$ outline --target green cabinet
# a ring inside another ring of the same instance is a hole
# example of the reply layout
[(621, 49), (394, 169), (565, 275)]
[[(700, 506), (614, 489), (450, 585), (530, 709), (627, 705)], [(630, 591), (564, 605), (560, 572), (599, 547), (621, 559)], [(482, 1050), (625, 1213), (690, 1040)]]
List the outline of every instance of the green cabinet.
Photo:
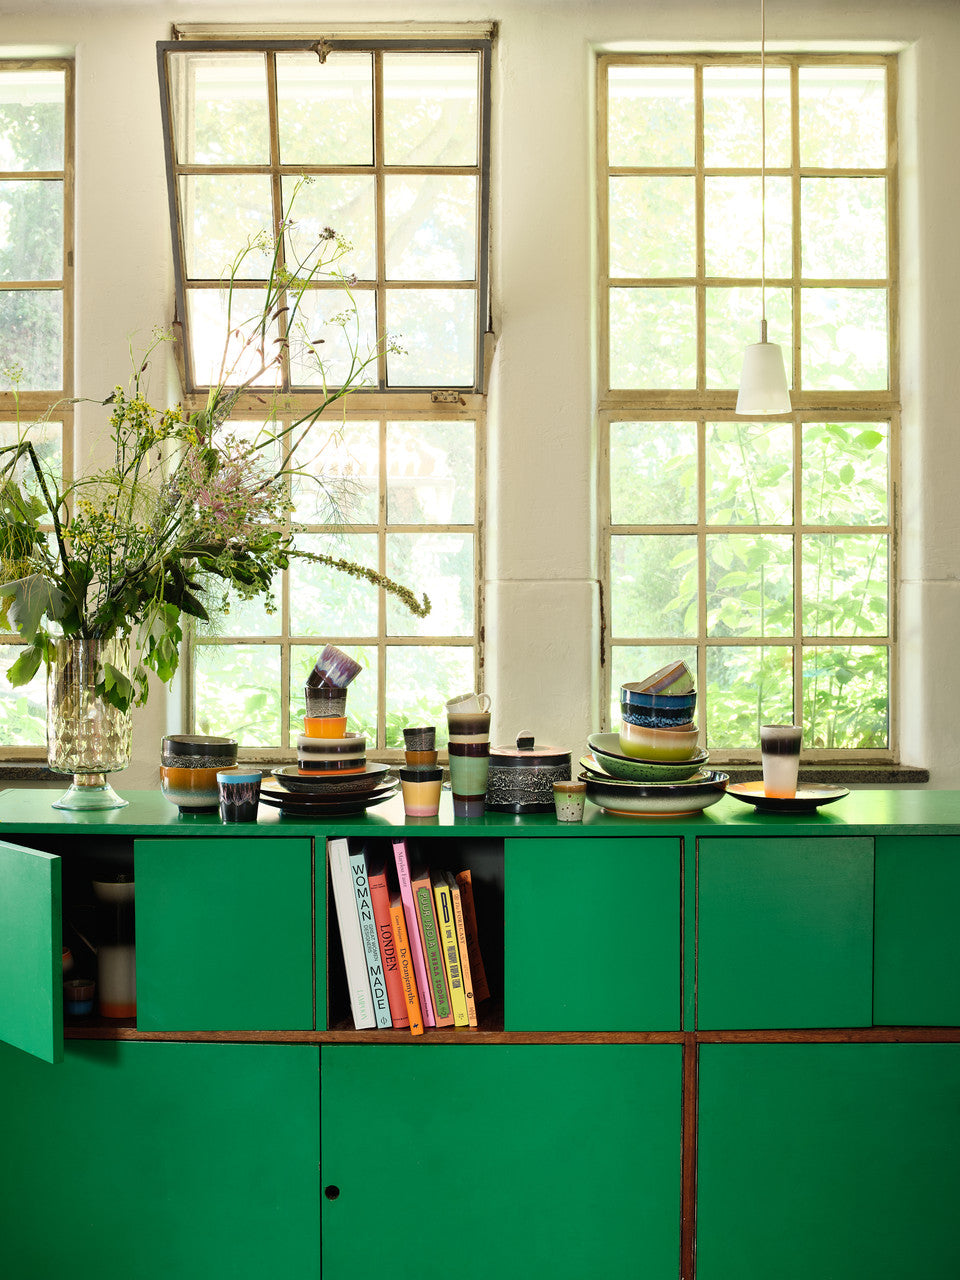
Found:
[(73, 1041), (59, 1066), (49, 1066), (0, 1044), (0, 1090), (7, 1101), (2, 1118), (0, 1273), (11, 1280), (161, 1280), (261, 1279), (274, 1275), (319, 1276), (319, 1132), (318, 1047), (302, 1046)]
[(960, 1145), (960, 1044), (768, 1044), (701, 1046), (699, 1068), (697, 1211), (697, 1280), (899, 1280), (960, 1275), (960, 1233), (957, 1229), (956, 1153)]
[(0, 841), (0, 1035), (0, 1040), (51, 1063), (63, 1060), (63, 1022), (61, 936), (61, 870), (59, 858), (15, 844)]
[(866, 1026), (872, 1023), (873, 905), (873, 840), (865, 838), (790, 838), (702, 839), (698, 842), (697, 1026), (701, 1029)]
[(680, 1028), (681, 845), (677, 839), (647, 837), (642, 839), (510, 840), (505, 841), (505, 1027), (510, 1030), (674, 1030)]
[(960, 835), (879, 837), (876, 843), (876, 902), (874, 1022), (879, 1025), (904, 1025), (952, 1026), (960, 1023)]
[(550, 1276), (554, 1280), (637, 1274), (648, 1280), (678, 1280), (680, 1250), (681, 1054), (679, 1045), (508, 1045), (489, 1047), (422, 1045), (323, 1046), (321, 1054), (323, 1276), (328, 1280), (355, 1275), (389, 1275), (396, 1280), (488, 1280), (492, 1277)]

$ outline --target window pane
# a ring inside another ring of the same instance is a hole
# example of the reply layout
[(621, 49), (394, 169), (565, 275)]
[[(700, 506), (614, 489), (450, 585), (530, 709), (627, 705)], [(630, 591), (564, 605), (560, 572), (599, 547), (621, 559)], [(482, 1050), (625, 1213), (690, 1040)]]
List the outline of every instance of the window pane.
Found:
[(884, 646), (816, 647), (805, 649), (803, 669), (803, 706), (804, 746), (814, 748), (886, 748), (889, 744), (888, 707), (889, 688), (888, 651)]
[(479, 58), (477, 54), (428, 53), (419, 54), (383, 54), (384, 127), (384, 154), (387, 165), (476, 165), (479, 158), (478, 126), (479, 114)]
[(610, 66), (609, 73), (608, 134), (609, 162), (613, 165), (680, 166), (692, 165), (694, 157), (694, 73), (691, 67)]
[(708, 535), (706, 542), (707, 566), (707, 636), (787, 636), (793, 631), (793, 540), (790, 535), (750, 534)]
[(476, 289), (394, 289), (387, 292), (387, 332), (396, 337), (403, 351), (387, 353), (388, 383), (392, 386), (468, 386), (474, 383), (476, 355)]
[(387, 716), (386, 747), (403, 748), (403, 727), (417, 725), (435, 725), (438, 749), (447, 746), (447, 720), (444, 703), (446, 699), (473, 687), (475, 682), (473, 649), (469, 647), (409, 646), (390, 646), (387, 650), (387, 671), (386, 684)]
[(243, 279), (267, 279), (272, 257), (273, 220), (271, 189), (269, 175), (234, 175), (186, 176), (181, 179), (182, 222), (187, 276), (192, 279), (221, 279), (246, 248), (259, 237), (268, 237), (270, 247), (252, 249), (244, 257), (238, 276)]
[[(302, 636), (376, 636), (378, 629), (378, 588), (366, 581), (324, 565), (294, 559), (290, 568), (290, 632)], [(329, 535), (299, 534), (296, 539), (296, 547), (315, 554), (323, 554), (356, 563), (375, 571), (378, 567), (376, 534), (355, 534)]]
[(62, 295), (61, 290), (0, 290), (0, 331), (4, 336), (4, 366), (20, 365), (23, 370), (19, 385), (21, 391), (58, 389), (62, 386), (62, 344), (63, 340)]
[(610, 489), (611, 521), (616, 524), (672, 524), (695, 523), (697, 513), (696, 424), (687, 422), (615, 422), (610, 426)]
[[(261, 594), (244, 601), (235, 589), (230, 590), (215, 578), (211, 578), (211, 592), (203, 597), (213, 621), (208, 624), (198, 621), (197, 634), (201, 637), (255, 637), (278, 636), (283, 627), (276, 596), (267, 612), (267, 597)], [(274, 583), (274, 591), (278, 596), (280, 589), (279, 576)]]
[[(611, 649), (611, 694), (608, 722), (614, 729), (621, 722), (620, 689), (621, 684), (642, 680), (665, 665), (677, 661), (685, 661), (693, 674), (697, 671), (697, 651), (695, 646), (668, 645), (664, 646), (644, 646), (614, 645)], [(698, 692), (698, 720), (702, 709), (702, 694)]]
[[(705, 177), (705, 256), (707, 277), (761, 277), (761, 233), (764, 220), (761, 215), (762, 182), (759, 177), (709, 177)], [(791, 182), (788, 178), (767, 177), (766, 182), (765, 220), (766, 228), (765, 266), (767, 278), (789, 278), (792, 273), (792, 255), (791, 236), (792, 212)]]
[(451, 423), (411, 422), (392, 422), (387, 424), (387, 519), (389, 524), (472, 524), (475, 518), (475, 428), (473, 423), (456, 421)]
[(58, 70), (30, 69), (0, 71), (0, 172), (64, 170), (65, 114), (65, 72)]
[(64, 235), (63, 210), (63, 182), (20, 180), (0, 182), (0, 280), (45, 281), (60, 280), (63, 271)]
[(652, 176), (648, 177), (615, 177), (610, 179), (609, 207), (610, 249), (609, 273), (613, 277), (670, 277), (693, 276), (695, 268), (694, 178)]
[(295, 387), (339, 386), (345, 381), (355, 361), (368, 363), (362, 374), (356, 367), (354, 386), (377, 385), (377, 342), (375, 312), (375, 296), (372, 290), (352, 290), (352, 304), (343, 290), (338, 288), (307, 290), (289, 331), (291, 380)]
[(688, 388), (696, 385), (696, 313), (694, 288), (611, 288), (610, 293), (610, 384), (612, 388)]
[[(707, 167), (760, 167), (762, 158), (761, 135), (761, 67), (753, 66), (705, 67), (703, 77), (704, 107), (704, 162)], [(767, 66), (765, 73), (766, 122), (766, 168), (785, 168), (791, 164), (789, 69)]]
[(396, 280), (472, 280), (476, 278), (477, 180), (473, 175), (441, 176), (388, 175), (385, 179), (386, 235), (386, 278)]
[[(292, 213), (292, 222), (286, 229), (287, 266), (293, 269), (307, 258), (315, 248), (324, 229), (330, 227), (352, 245), (335, 265), (345, 275), (355, 275), (358, 279), (371, 280), (376, 279), (376, 244), (373, 176), (314, 175), (308, 184), (299, 185)], [(289, 208), (300, 179), (283, 177), (284, 208)], [(311, 257), (308, 266), (316, 260)]]
[[(362, 669), (349, 687), (347, 703), (347, 732), (364, 734), (369, 751), (377, 746), (377, 697), (379, 660), (376, 647), (338, 643), (338, 647), (361, 665)], [(303, 721), (306, 713), (304, 689), (307, 678), (314, 667), (323, 643), (306, 645), (294, 644), (291, 648), (290, 731), (291, 744), (295, 745), (297, 736), (303, 733)]]
[(800, 158), (803, 167), (851, 168), (856, 167), (882, 168), (886, 163), (886, 86), (884, 69), (878, 66), (850, 67), (826, 66), (799, 68)]
[(697, 538), (690, 535), (649, 535), (627, 536), (618, 535), (611, 538), (611, 623), (613, 637), (681, 637), (695, 635), (697, 630), (698, 577), (697, 572)]
[(392, 636), (471, 635), (474, 624), (474, 540), (472, 534), (431, 532), (388, 534), (386, 538), (386, 572), (391, 579), (411, 588), (417, 594), (428, 593), (432, 608), (426, 618), (417, 618), (393, 595), (387, 595), (387, 634)]
[[(238, 336), (238, 327), (246, 325), (245, 333), (249, 335), (249, 322), (261, 314), (264, 295), (263, 291), (234, 289), (228, 315), (226, 293), (219, 289), (190, 289), (186, 294), (191, 337), (194, 376), (198, 385), (207, 386), (223, 380), (235, 386), (253, 377), (255, 386), (270, 386), (276, 383), (278, 370), (274, 367), (261, 372), (263, 362), (254, 345), (246, 346), (243, 333)], [(224, 335), (229, 335), (226, 345)]]
[(169, 60), (177, 157), (181, 164), (266, 164), (269, 160), (269, 138), (265, 62), (263, 53), (211, 53), (174, 54)]
[(333, 51), (322, 64), (314, 53), (278, 52), (276, 60), (279, 136), (282, 164), (365, 165), (373, 161), (373, 110), (372, 59), (370, 53)]
[(789, 423), (737, 422), (708, 424), (706, 439), (706, 520), (713, 524), (783, 524), (792, 521), (793, 499), (793, 431)]
[(197, 732), (236, 738), (242, 748), (280, 746), (280, 648), (272, 645), (226, 645), (196, 647), (194, 652), (195, 690), (195, 724)]
[(812, 524), (884, 524), (889, 518), (888, 459), (889, 423), (848, 423), (804, 424), (802, 438), (803, 464), (802, 474), (803, 521)]
[(802, 343), (802, 378), (804, 390), (882, 390), (888, 387), (887, 351), (888, 347), (886, 290), (882, 289), (808, 288), (801, 291)]
[[(29, 439), (45, 472), (59, 488), (63, 484), (62, 421), (47, 420), (39, 423), (0, 422), (0, 447), (7, 447), (16, 444), (23, 436)], [(39, 485), (32, 467), (27, 459), (23, 457), (11, 477), (28, 493), (38, 494)], [(0, 385), (0, 390), (6, 390), (5, 386)]]
[(46, 705), (46, 679), (43, 667), (28, 685), (12, 687), (7, 679), (7, 671), (22, 653), (22, 646), (4, 643), (0, 648), (0, 741), (6, 747), (42, 747), (46, 745), (47, 710)]
[(759, 749), (760, 725), (793, 723), (793, 689), (792, 648), (787, 646), (723, 646), (710, 646), (707, 651), (706, 742), (708, 748)]
[[(761, 288), (735, 287), (731, 288), (706, 288), (706, 381), (709, 388), (735, 388), (739, 385), (745, 346), (759, 341), (762, 312)], [(791, 385), (792, 315), (791, 298), (789, 290), (768, 287), (766, 294), (766, 312), (769, 341), (781, 345), (788, 386)]]
[[(291, 487), (294, 504), (293, 519), (299, 523), (376, 524), (378, 511), (379, 443), (378, 423), (351, 421), (343, 423), (318, 422), (312, 426), (295, 449), (294, 464), (303, 470), (303, 476), (294, 476)], [(332, 511), (327, 496), (328, 486), (337, 490), (341, 506), (339, 512)], [(321, 477), (323, 485), (319, 485), (310, 477)]]
[(885, 278), (887, 273), (886, 217), (886, 181), (882, 178), (803, 178), (801, 184), (802, 275), (814, 278)]
[(804, 634), (822, 636), (886, 635), (888, 627), (888, 541), (885, 535), (861, 534), (816, 534), (803, 537)]

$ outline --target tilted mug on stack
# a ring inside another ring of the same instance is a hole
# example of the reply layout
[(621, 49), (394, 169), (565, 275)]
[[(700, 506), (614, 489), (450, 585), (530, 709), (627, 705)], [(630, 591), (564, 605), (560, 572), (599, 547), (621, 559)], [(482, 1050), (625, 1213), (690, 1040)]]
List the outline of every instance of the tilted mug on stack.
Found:
[(448, 725), (448, 751), (454, 815), (461, 817), (481, 817), (484, 813), (489, 769), (490, 697), (483, 693), (472, 692), (455, 696), (446, 702)]
[(306, 682), (304, 690), (306, 709), (304, 733), (297, 738), (298, 767), (301, 772), (327, 776), (340, 772), (358, 773), (366, 769), (365, 736), (346, 733), (346, 706), (348, 686), (361, 670), (361, 665), (335, 646), (328, 643), (324, 648)]

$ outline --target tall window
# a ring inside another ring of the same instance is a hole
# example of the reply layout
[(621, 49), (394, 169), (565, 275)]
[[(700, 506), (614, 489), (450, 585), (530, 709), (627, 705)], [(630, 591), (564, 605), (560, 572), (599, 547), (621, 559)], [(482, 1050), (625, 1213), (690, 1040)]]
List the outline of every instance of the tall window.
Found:
[[(389, 594), (339, 573), (296, 565), (281, 577), (275, 614), (255, 602), (231, 612), (212, 632), (197, 630), (188, 662), (188, 723), (200, 731), (232, 733), (262, 752), (288, 750), (304, 715), (303, 683), (323, 644), (332, 641), (359, 659), (365, 668), (350, 687), (349, 724), (382, 749), (401, 747), (403, 724), (437, 720), (444, 698), (478, 680), (482, 658), (480, 526), (484, 422), (483, 347), (486, 324), (489, 89), (489, 42), (485, 42), (179, 42), (160, 46), (184, 378), (188, 401), (210, 383), (213, 351), (225, 331), (221, 281), (224, 269), (254, 236), (277, 237), (298, 188), (284, 247), (295, 257), (297, 242), (331, 226), (353, 245), (341, 266), (353, 277), (362, 351), (380, 348), (367, 386), (321, 418), (302, 447), (302, 466), (348, 480), (349, 506), (334, 522), (311, 504), (305, 491), (292, 493), (300, 539), (307, 549), (359, 562), (431, 597), (431, 614), (418, 620)], [(298, 361), (292, 344), (277, 389), (298, 416), (318, 397), (320, 377)], [(318, 323), (344, 301), (320, 286), (307, 292), (305, 313)], [(327, 383), (341, 380), (348, 352), (334, 343), (324, 350)], [(238, 403), (237, 420), (256, 421), (264, 402), (252, 395)]]
[[(12, 445), (20, 436), (29, 436), (39, 457), (61, 478), (71, 473), (73, 408), (62, 401), (72, 393), (73, 243), (73, 63), (65, 60), (0, 61), (0, 446)], [(20, 651), (19, 639), (4, 618), (0, 622), (0, 753), (38, 754), (46, 735), (45, 695), (42, 675), (26, 686), (14, 688), (6, 681), (6, 672)], [(16, 563), (1, 566), (4, 580), (18, 576)]]
[(898, 416), (897, 346), (895, 60), (881, 57), (770, 57), (766, 77), (766, 307), (770, 339), (784, 347), (794, 412), (774, 421), (743, 420), (734, 413), (743, 348), (758, 339), (761, 308), (760, 69), (751, 57), (610, 57), (599, 61), (599, 180), (601, 510), (608, 691), (612, 721), (619, 719), (618, 686), (679, 657), (695, 669), (708, 748), (740, 754), (757, 746), (760, 723), (802, 720), (807, 750), (894, 755), (894, 509)]

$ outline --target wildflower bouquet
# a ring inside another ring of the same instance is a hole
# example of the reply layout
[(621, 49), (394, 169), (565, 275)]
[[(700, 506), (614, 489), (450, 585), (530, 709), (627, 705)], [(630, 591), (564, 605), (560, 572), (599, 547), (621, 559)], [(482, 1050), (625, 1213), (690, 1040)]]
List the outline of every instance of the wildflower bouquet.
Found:
[[(284, 264), (282, 247), (287, 220), (274, 247), (263, 307), (254, 317), (238, 318), (238, 281), (248, 254), (263, 251), (262, 242), (251, 242), (234, 261), (225, 282), (228, 323), (220, 369), (202, 409), (154, 408), (145, 397), (144, 382), (152, 355), (169, 335), (159, 334), (144, 359), (137, 361), (129, 388), (117, 386), (107, 400), (114, 454), (111, 465), (63, 485), (37, 454), (27, 429), (19, 430), (16, 442), (0, 449), (0, 624), (17, 630), (26, 643), (7, 675), (13, 685), (25, 685), (51, 656), (53, 638), (60, 635), (102, 640), (130, 638), (135, 661), (130, 678), (106, 663), (97, 693), (120, 710), (147, 701), (149, 668), (166, 682), (179, 665), (183, 615), (207, 622), (234, 594), (245, 600), (262, 594), (269, 609), (274, 575), (298, 556), (365, 579), (395, 594), (419, 617), (429, 612), (429, 600), (363, 566), (297, 548), (289, 482), (294, 475), (316, 482), (335, 511), (342, 508), (343, 494), (322, 476), (305, 477), (295, 463), (296, 445), (326, 409), (361, 384), (378, 351), (359, 352), (358, 323), (350, 286), (337, 265), (349, 246), (328, 228), (293, 272)], [(299, 340), (320, 369), (322, 391), (311, 410), (281, 425), (276, 416), (276, 394), (267, 407), (268, 424), (250, 437), (228, 423), (241, 394), (271, 381), (290, 342)], [(322, 277), (341, 281), (349, 305), (336, 319), (343, 325), (351, 360), (338, 386), (328, 386), (317, 342), (309, 338), (300, 313), (306, 290)]]

